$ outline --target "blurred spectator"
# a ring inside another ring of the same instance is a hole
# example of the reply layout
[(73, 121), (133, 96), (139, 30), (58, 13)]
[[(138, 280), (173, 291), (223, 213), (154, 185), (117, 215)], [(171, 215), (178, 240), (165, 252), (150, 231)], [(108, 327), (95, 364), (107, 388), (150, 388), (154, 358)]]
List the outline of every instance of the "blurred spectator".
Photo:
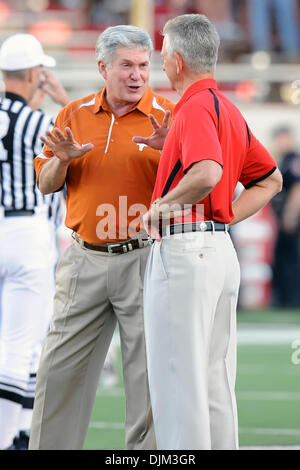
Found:
[(183, 14), (190, 13), (198, 13), (194, 5), (195, 4), (194, 0), (155, 0), (154, 6), (155, 6), (154, 12), (155, 18), (155, 27), (154, 40), (155, 50), (161, 50), (163, 41), (162, 31), (165, 24), (170, 18)]
[(127, 24), (129, 20), (129, 15), (131, 3), (131, 0), (95, 0), (90, 3), (90, 18), (91, 24), (98, 25), (105, 27), (120, 24)]
[(60, 0), (55, 3), (57, 3), (61, 5), (61, 6), (67, 9), (83, 9), (86, 5), (86, 0)]
[(200, 13), (205, 15), (213, 22), (216, 27), (221, 38), (222, 42), (232, 42), (241, 40), (243, 36), (240, 26), (235, 22), (233, 12), (233, 4), (232, 0), (214, 0), (213, 2), (210, 0), (195, 0), (194, 2), (197, 13)]
[(271, 52), (274, 48), (272, 42), (272, 23), (273, 15), (278, 30), (280, 41), (280, 51), (284, 53), (288, 57), (293, 58), (298, 55), (299, 51), (298, 20), (298, 7), (297, 0), (248, 0), (248, 9), (250, 32), (254, 51), (262, 50)]
[(287, 127), (282, 127), (275, 130), (273, 134), (275, 150), (279, 153), (280, 168), (283, 176), (283, 189), (281, 193), (274, 198), (272, 205), (275, 213), (278, 219), (279, 228), (275, 248), (273, 270), (273, 280), (274, 302), (275, 306), (286, 307), (300, 307), (300, 155), (295, 148), (294, 137), (291, 130)]

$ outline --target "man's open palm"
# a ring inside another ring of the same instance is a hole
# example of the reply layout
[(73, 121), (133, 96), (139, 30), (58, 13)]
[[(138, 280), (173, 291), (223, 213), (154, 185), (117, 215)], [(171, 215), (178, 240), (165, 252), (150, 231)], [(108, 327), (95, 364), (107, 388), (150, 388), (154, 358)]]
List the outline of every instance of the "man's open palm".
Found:
[(61, 161), (66, 163), (81, 157), (91, 150), (95, 147), (90, 143), (82, 145), (78, 144), (75, 140), (72, 132), (70, 128), (66, 126), (66, 136), (59, 128), (54, 128), (52, 132), (48, 131), (46, 132), (47, 138), (43, 137), (40, 138), (42, 142), (48, 146), (56, 157), (60, 159)]
[(132, 140), (137, 143), (145, 144), (154, 149), (162, 150), (166, 137), (169, 131), (169, 127), (168, 127), (171, 114), (170, 110), (167, 110), (164, 117), (163, 121), (161, 126), (152, 114), (148, 115), (153, 128), (153, 133), (148, 137), (138, 136), (134, 136)]

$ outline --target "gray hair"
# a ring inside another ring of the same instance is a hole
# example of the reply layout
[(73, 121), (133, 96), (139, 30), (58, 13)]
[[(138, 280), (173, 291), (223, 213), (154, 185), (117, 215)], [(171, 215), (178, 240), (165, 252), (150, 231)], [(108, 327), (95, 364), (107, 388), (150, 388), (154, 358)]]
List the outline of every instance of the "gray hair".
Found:
[(218, 56), (218, 51), (220, 43), (220, 37), (215, 27), (205, 15), (195, 14), (187, 14), (178, 16), (168, 21), (164, 26), (163, 35), (166, 36), (166, 48), (169, 55), (173, 56), (174, 52), (178, 52), (182, 57), (184, 61), (191, 71), (197, 73), (210, 72), (214, 72)]
[(152, 40), (147, 32), (137, 27), (130, 25), (119, 25), (115, 26), (109, 27), (102, 32), (97, 41), (96, 46), (96, 57), (98, 61), (101, 60), (108, 66), (112, 63), (116, 49), (120, 47), (137, 48), (149, 51), (149, 55), (151, 55), (153, 48)]

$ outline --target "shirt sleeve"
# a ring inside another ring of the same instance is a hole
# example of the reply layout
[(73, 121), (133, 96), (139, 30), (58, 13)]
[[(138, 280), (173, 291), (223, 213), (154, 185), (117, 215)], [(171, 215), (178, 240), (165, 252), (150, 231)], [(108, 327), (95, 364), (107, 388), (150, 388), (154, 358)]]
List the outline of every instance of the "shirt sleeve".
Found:
[(221, 146), (219, 140), (216, 120), (209, 111), (209, 110), (204, 107), (198, 106), (187, 106), (184, 115), (180, 121), (180, 127), (179, 131), (181, 135), (181, 161), (184, 173), (186, 173), (193, 164), (205, 160), (212, 160), (223, 166), (223, 162)]
[[(38, 181), (39, 175), (42, 168), (45, 163), (51, 159), (54, 155), (50, 148), (46, 145), (44, 145), (40, 154), (37, 155), (34, 160), (34, 167), (37, 181)], [(49, 127), (50, 132), (54, 127), (61, 128), (62, 116), (62, 110), (58, 115), (55, 121), (54, 126), (52, 122)]]
[(252, 133), (248, 127), (249, 148), (245, 159), (244, 164), (239, 180), (243, 185), (247, 189), (248, 189), (269, 176), (277, 169), (277, 165), (275, 161), (271, 155), (267, 150), (260, 142)]
[(40, 139), (40, 136), (44, 136), (47, 130), (52, 130), (54, 125), (54, 120), (51, 116), (46, 114), (41, 111), (36, 111), (34, 112), (40, 115), (38, 131), (36, 135), (35, 136), (33, 143), (33, 152), (34, 156), (41, 154), (44, 145)]

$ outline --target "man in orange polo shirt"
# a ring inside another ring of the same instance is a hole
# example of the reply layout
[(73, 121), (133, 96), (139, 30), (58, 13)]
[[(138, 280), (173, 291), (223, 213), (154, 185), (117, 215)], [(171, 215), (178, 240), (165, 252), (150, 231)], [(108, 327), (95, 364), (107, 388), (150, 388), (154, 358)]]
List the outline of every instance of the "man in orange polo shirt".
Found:
[(30, 449), (82, 449), (84, 442), (101, 370), (117, 323), (120, 333), (126, 401), (126, 449), (152, 449), (156, 446), (152, 422), (147, 378), (143, 322), (143, 275), (149, 251), (150, 240), (139, 232), (140, 222), (150, 202), (160, 155), (159, 151), (131, 141), (136, 132), (142, 135), (150, 131), (149, 115), (153, 115), (165, 129), (174, 105), (166, 99), (156, 94), (148, 87), (150, 54), (153, 47), (149, 35), (138, 28), (130, 26), (117, 26), (106, 29), (99, 37), (96, 49), (99, 70), (107, 84), (102, 91), (71, 103), (59, 113), (53, 131), (42, 139), (45, 144), (42, 154), (34, 160), (40, 190), (45, 194), (57, 191), (65, 184), (67, 188), (66, 205), (66, 225), (73, 230), (75, 240), (63, 256), (57, 270), (57, 284), (52, 322), (43, 351), (39, 369), (30, 443)]

